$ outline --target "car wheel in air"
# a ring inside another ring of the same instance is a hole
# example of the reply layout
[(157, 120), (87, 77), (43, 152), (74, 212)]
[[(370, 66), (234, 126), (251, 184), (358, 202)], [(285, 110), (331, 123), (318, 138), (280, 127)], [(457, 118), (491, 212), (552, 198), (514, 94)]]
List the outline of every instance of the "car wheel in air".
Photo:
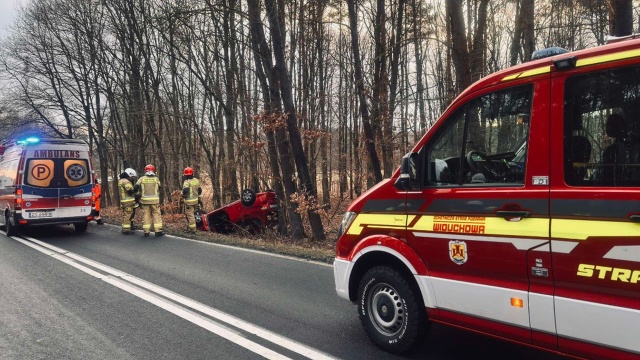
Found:
[(248, 188), (241, 191), (241, 202), (243, 206), (248, 207), (252, 206), (255, 202), (256, 198), (256, 194), (254, 190)]
[(412, 288), (407, 280), (395, 269), (385, 266), (376, 266), (367, 271), (360, 282), (358, 290), (358, 307), (360, 320), (365, 331), (371, 340), (379, 347), (388, 352), (399, 354), (404, 354), (411, 350), (415, 344), (425, 336), (428, 330), (429, 326), (425, 307), (419, 293)]

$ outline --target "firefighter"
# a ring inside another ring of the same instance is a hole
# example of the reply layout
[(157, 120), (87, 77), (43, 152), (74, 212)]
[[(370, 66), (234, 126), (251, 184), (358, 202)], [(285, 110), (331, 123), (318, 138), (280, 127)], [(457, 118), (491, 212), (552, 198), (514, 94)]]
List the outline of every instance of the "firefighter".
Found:
[[(135, 199), (133, 206), (133, 210), (131, 213), (130, 218), (131, 230), (137, 230), (138, 228), (134, 223), (134, 222), (136, 211), (139, 207), (139, 204), (140, 194), (135, 192), (134, 193), (133, 195)], [(126, 168), (125, 172), (130, 175), (129, 180), (131, 182), (132, 186), (136, 183), (138, 179), (137, 177), (137, 173), (134, 169), (130, 168)]]
[(139, 178), (134, 187), (134, 191), (140, 194), (140, 203), (144, 212), (143, 221), (143, 226), (144, 236), (148, 237), (150, 233), (153, 220), (153, 228), (156, 236), (164, 236), (159, 200), (159, 196), (160, 182), (155, 173), (155, 165), (149, 164), (144, 168), (145, 174)]
[(92, 189), (92, 195), (93, 211), (94, 219), (98, 225), (104, 225), (104, 223), (100, 216), (101, 185), (98, 181), (98, 178), (95, 178), (94, 185)]
[(190, 233), (195, 233), (196, 231), (195, 211), (197, 206), (201, 205), (201, 198), (200, 198), (202, 191), (199, 180), (194, 177), (192, 167), (188, 167), (184, 169), (184, 179), (182, 192), (182, 196), (185, 206), (185, 214), (187, 219), (188, 227), (187, 231)]
[(119, 175), (119, 182), (118, 182), (120, 198), (120, 204), (123, 211), (122, 230), (122, 234), (129, 235), (134, 233), (132, 230), (132, 219), (134, 215), (135, 197), (134, 185), (136, 180), (137, 174), (134, 169), (128, 168)]

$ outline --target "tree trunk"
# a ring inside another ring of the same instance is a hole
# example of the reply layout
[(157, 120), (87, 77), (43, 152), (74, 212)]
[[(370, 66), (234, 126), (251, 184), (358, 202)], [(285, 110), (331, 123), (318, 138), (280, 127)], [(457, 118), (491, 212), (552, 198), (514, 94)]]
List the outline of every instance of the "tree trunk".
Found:
[(227, 8), (224, 12), (223, 30), (224, 34), (223, 47), (223, 57), (225, 65), (225, 91), (227, 108), (231, 111), (225, 111), (225, 126), (226, 158), (226, 164), (225, 168), (227, 181), (225, 186), (226, 194), (225, 198), (233, 200), (238, 199), (239, 195), (238, 186), (237, 173), (236, 175), (237, 166), (235, 154), (235, 117), (237, 107), (234, 80), (237, 71), (235, 57), (236, 55), (234, 38), (230, 34), (235, 31), (235, 11), (236, 0), (227, 0)]
[(462, 12), (462, 0), (446, 0), (447, 17), (451, 35), (452, 45), (451, 49), (452, 59), (456, 74), (456, 93), (460, 92), (472, 83), (470, 59), (465, 32), (464, 18)]
[[(296, 110), (294, 105), (291, 85), (287, 71), (284, 50), (283, 40), (280, 35), (283, 32), (284, 24), (280, 23), (277, 16), (277, 8), (274, 0), (265, 0), (265, 4), (270, 24), (270, 31), (275, 59), (275, 67), (279, 77), (281, 95), (284, 107), (289, 137), (293, 152), (299, 179), (302, 186), (302, 190), (306, 196), (317, 199), (317, 195), (314, 184), (311, 181), (309, 173), (307, 159), (304, 153), (300, 133), (297, 125)], [(313, 239), (321, 240), (325, 238), (323, 225), (319, 214), (312, 209), (308, 209), (307, 213), (311, 227)]]
[(617, 37), (631, 35), (633, 31), (633, 9), (632, 0), (614, 0), (614, 24), (613, 35)]
[(382, 176), (379, 158), (375, 146), (374, 138), (369, 116), (366, 98), (366, 91), (364, 87), (364, 82), (361, 58), (360, 58), (357, 22), (357, 16), (355, 6), (355, 0), (348, 0), (349, 21), (350, 27), (352, 48), (356, 87), (360, 103), (360, 111), (363, 122), (363, 128), (365, 136), (365, 144), (369, 157), (370, 163), (375, 181), (378, 182), (382, 180)]
[(416, 132), (422, 134), (427, 129), (427, 125), (425, 109), (425, 102), (424, 98), (425, 86), (423, 82), (423, 56), (421, 52), (420, 39), (421, 41), (421, 32), (419, 32), (417, 14), (419, 10), (416, 4), (416, 0), (412, 0), (413, 19), (414, 49), (414, 53), (416, 64), (417, 98), (419, 113), (420, 125), (419, 129), (416, 129)]
[[(283, 127), (274, 122), (272, 127), (267, 126), (265, 130), (267, 136), (271, 163), (271, 167), (275, 180), (282, 180), (284, 190), (279, 190), (280, 186), (276, 187), (279, 196), (288, 214), (292, 238), (299, 239), (305, 237), (301, 215), (297, 212), (298, 204), (290, 202), (291, 196), (297, 192), (293, 181), (294, 171), (291, 165), (291, 159), (290, 146)], [(251, 38), (258, 75), (265, 78), (263, 85), (263, 96), (265, 103), (267, 116), (272, 116), (277, 119), (282, 113), (281, 106), (280, 91), (278, 87), (277, 75), (272, 63), (272, 55), (267, 43), (259, 12), (260, 6), (258, 0), (247, 0), (249, 12)], [(285, 224), (279, 222), (279, 230), (283, 233), (287, 232)], [(285, 216), (280, 216), (278, 222), (284, 221)], [(276, 149), (280, 156), (275, 156)], [(280, 158), (280, 166), (276, 159)], [(279, 168), (283, 171), (281, 177)]]

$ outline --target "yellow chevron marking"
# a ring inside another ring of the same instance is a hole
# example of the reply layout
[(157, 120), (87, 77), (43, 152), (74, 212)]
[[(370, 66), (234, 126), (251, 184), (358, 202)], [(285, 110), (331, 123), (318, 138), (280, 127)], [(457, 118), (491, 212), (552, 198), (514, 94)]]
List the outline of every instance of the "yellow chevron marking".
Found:
[[(455, 232), (473, 234), (508, 236), (533, 237), (548, 237), (549, 219), (527, 218), (522, 219), (519, 221), (508, 221), (502, 218), (496, 217), (479, 217), (484, 221), (477, 221), (478, 217), (468, 217), (468, 221), (451, 221), (448, 223), (454, 225), (459, 224), (471, 225), (464, 227), (461, 226), (455, 227), (450, 226), (440, 227), (446, 230), (445, 232), (452, 232), (451, 229)], [(413, 227), (407, 229), (411, 231), (438, 232), (438, 223), (447, 223), (440, 220), (434, 221), (434, 218), (440, 218), (437, 216), (422, 216)], [(484, 228), (473, 227), (482, 225)]]
[(369, 228), (384, 228), (404, 230), (407, 223), (413, 221), (416, 215), (392, 214), (359, 214), (348, 229), (347, 233), (351, 235), (360, 235), (365, 225)]
[[(417, 222), (406, 230), (412, 231), (433, 232), (452, 232), (472, 234), (530, 237), (549, 237), (549, 219), (526, 218), (519, 221), (508, 221), (502, 218), (496, 217), (461, 216), (430, 216), (420, 216)], [(359, 214), (346, 232), (351, 235), (360, 235), (365, 227), (370, 228), (403, 230), (405, 226), (413, 222), (417, 215), (390, 214)]]
[(620, 237), (629, 236), (640, 236), (640, 224), (630, 222), (600, 221), (580, 220), (562, 219), (552, 220), (551, 237), (555, 239), (564, 239), (585, 240), (589, 237), (598, 236), (616, 236)]
[(523, 78), (537, 75), (541, 74), (548, 73), (551, 71), (551, 66), (544, 66), (542, 67), (533, 69), (514, 74), (506, 76), (501, 80), (504, 81), (508, 81)]
[(579, 59), (576, 64), (576, 67), (578, 67), (596, 64), (613, 61), (631, 58), (640, 56), (640, 49), (631, 50), (625, 51), (604, 55), (587, 58), (583, 59)]

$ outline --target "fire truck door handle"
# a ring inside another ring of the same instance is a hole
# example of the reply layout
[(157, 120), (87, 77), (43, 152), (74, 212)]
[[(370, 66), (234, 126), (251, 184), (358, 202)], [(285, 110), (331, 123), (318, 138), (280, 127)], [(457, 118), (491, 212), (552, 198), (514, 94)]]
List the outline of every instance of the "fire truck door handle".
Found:
[(497, 215), (506, 219), (511, 218), (521, 218), (530, 217), (531, 215), (532, 214), (528, 211), (518, 211), (502, 210), (498, 210), (500, 211), (496, 211), (496, 215)]
[(631, 221), (636, 222), (640, 222), (640, 215), (630, 215), (629, 218)]

